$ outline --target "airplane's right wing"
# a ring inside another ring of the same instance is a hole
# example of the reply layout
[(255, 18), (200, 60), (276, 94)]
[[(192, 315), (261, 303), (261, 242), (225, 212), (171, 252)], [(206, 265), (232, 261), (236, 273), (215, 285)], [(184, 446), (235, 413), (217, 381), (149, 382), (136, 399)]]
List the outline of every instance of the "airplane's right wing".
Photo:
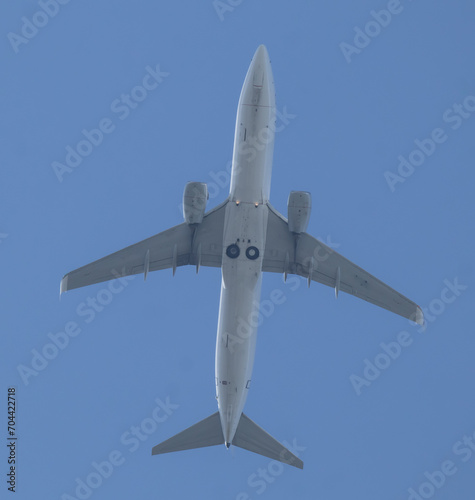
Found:
[(176, 267), (190, 264), (196, 266), (221, 267), (222, 261), (224, 216), (225, 212), (226, 201), (206, 214), (200, 224), (193, 226), (183, 223), (173, 227), (156, 235), (118, 251), (66, 274), (61, 281), (60, 293), (73, 289), (125, 276), (143, 273), (145, 275), (150, 271), (172, 268), (174, 273)]
[(424, 320), (422, 311), (419, 306), (404, 296), (347, 259), (320, 241), (306, 233), (296, 236), (289, 230), (287, 220), (273, 208), (269, 204), (269, 211), (266, 244), (262, 271), (301, 275), (311, 281), (315, 281), (334, 288), (337, 292), (342, 291), (355, 296), (400, 315), (423, 326)]

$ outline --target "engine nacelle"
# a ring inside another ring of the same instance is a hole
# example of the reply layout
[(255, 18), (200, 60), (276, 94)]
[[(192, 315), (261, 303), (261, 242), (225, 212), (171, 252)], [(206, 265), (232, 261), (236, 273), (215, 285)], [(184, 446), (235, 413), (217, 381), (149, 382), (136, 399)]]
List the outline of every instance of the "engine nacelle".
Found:
[(183, 197), (183, 214), (185, 222), (189, 224), (198, 224), (202, 222), (206, 207), (207, 202), (209, 195), (206, 183), (194, 182), (188, 182), (185, 187)]
[(306, 231), (310, 217), (311, 207), (311, 195), (309, 192), (299, 191), (291, 191), (288, 200), (288, 225), (291, 232), (299, 234)]

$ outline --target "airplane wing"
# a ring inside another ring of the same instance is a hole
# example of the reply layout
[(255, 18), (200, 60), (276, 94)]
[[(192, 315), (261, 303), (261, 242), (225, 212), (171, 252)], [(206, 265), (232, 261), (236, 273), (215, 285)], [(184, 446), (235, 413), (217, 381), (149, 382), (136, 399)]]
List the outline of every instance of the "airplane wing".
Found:
[(267, 238), (263, 262), (262, 271), (301, 275), (308, 279), (308, 285), (312, 280), (335, 288), (336, 296), (340, 290), (393, 312), (422, 325), (424, 321), (422, 310), (418, 305), (350, 261), (320, 241), (305, 233), (295, 235), (289, 231), (287, 220), (269, 204), (269, 211), (267, 233)]
[(149, 238), (118, 251), (66, 274), (61, 281), (60, 293), (84, 286), (98, 283), (125, 276), (143, 273), (145, 278), (149, 271), (153, 271), (172, 268), (174, 273), (177, 267), (190, 264), (196, 266), (198, 271), (199, 266), (221, 267), (222, 262), (224, 215), (227, 201), (208, 212), (204, 217), (202, 223), (195, 226), (191, 226), (185, 223), (180, 224)]

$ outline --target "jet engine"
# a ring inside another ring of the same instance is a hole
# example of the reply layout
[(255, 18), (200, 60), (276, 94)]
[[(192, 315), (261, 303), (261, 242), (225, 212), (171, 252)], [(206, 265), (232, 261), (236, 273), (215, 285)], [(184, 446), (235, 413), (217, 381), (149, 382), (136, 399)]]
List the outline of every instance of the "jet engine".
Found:
[(206, 183), (194, 182), (188, 182), (185, 187), (183, 197), (183, 213), (184, 219), (187, 224), (198, 224), (202, 222), (207, 202), (209, 195)]
[(306, 231), (310, 217), (311, 207), (311, 195), (309, 192), (299, 191), (291, 191), (288, 200), (288, 225), (291, 232), (299, 234)]

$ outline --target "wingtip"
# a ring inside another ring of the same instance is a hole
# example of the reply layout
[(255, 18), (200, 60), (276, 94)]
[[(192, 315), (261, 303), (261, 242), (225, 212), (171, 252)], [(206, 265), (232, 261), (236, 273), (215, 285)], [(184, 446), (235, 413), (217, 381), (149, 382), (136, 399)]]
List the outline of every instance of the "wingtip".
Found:
[(425, 321), (423, 312), (419, 305), (418, 307), (417, 305), (416, 313), (416, 317), (415, 322), (419, 325), (423, 327), (425, 327)]
[(67, 289), (68, 279), (68, 275), (65, 275), (62, 279), (60, 285), (60, 297), (68, 288)]

